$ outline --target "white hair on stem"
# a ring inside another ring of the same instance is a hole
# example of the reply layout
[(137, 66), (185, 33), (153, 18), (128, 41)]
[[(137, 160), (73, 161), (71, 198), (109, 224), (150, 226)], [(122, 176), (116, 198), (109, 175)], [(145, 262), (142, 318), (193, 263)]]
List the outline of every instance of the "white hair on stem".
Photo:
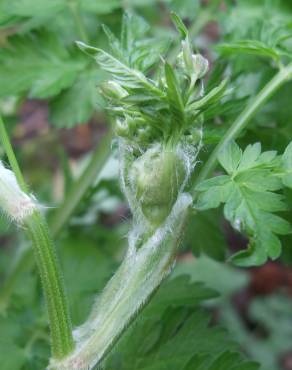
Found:
[(62, 360), (52, 360), (48, 369), (61, 370), (91, 370), (102, 360), (113, 343), (128, 325), (132, 319), (149, 298), (164, 278), (171, 270), (174, 264), (174, 256), (179, 243), (186, 214), (192, 202), (192, 197), (186, 193), (181, 193), (178, 198), (170, 214), (161, 227), (134, 253), (127, 255), (121, 266), (106, 287), (99, 300), (98, 305), (94, 308), (85, 324), (75, 330), (74, 335), (76, 343), (76, 347), (72, 354)]
[(33, 196), (29, 195), (22, 191), (18, 183), (14, 173), (3, 165), (2, 161), (0, 161), (0, 207), (4, 214), (8, 216), (12, 220), (19, 224), (23, 222), (27, 216), (31, 215), (37, 208), (37, 203)]
[[(136, 198), (135, 184), (129, 173), (136, 159), (132, 150), (124, 141), (120, 141), (120, 175), (121, 187), (129, 203), (133, 216), (133, 225), (128, 237), (129, 247), (124, 260), (115, 274), (108, 283), (101, 295), (97, 297), (90, 314), (85, 323), (74, 330), (75, 350), (63, 360), (51, 359), (48, 370), (91, 370), (102, 363), (106, 355), (139, 311), (147, 302), (163, 280), (170, 272), (174, 265), (176, 252), (179, 246), (189, 208), (192, 203), (192, 196), (184, 191), (196, 163), (196, 157), (202, 145), (193, 146), (181, 144), (174, 148), (176, 158), (184, 167), (184, 176), (178, 184), (174, 184), (175, 188), (175, 199), (168, 214), (163, 222), (158, 227), (153, 228), (142, 212), (140, 200)], [(161, 151), (161, 145), (156, 145), (149, 148), (150, 153)], [(141, 155), (138, 160), (144, 160)], [(173, 177), (178, 180), (178, 175)]]

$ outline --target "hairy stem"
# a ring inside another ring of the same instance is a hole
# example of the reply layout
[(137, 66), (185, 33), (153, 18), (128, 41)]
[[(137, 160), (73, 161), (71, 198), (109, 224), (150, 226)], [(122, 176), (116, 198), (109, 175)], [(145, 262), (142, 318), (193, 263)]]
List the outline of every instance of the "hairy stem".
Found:
[[(170, 261), (174, 261), (175, 245), (177, 249), (178, 240), (173, 239), (174, 245), (166, 237), (168, 248), (158, 248), (147, 254), (147, 248), (144, 244), (135, 255), (135, 265), (131, 257), (127, 257), (106, 288), (88, 320), (76, 335), (80, 343), (76, 351), (57, 368), (61, 370), (73, 369), (76, 364), (82, 369), (92, 368), (95, 364), (99, 364), (121, 334), (126, 326), (134, 319), (137, 311), (143, 307), (164, 277), (160, 263), (170, 266)], [(248, 123), (252, 117), (283, 83), (291, 78), (292, 70), (291, 64), (278, 72), (272, 79), (247, 106), (227, 132), (210, 156), (197, 180), (199, 182), (206, 178), (215, 167), (218, 153), (231, 139), (235, 138)], [(176, 221), (176, 232), (181, 233), (187, 218), (188, 213), (186, 209), (183, 217)], [(172, 250), (171, 257), (167, 254)], [(143, 256), (140, 261), (139, 253)]]
[[(101, 363), (106, 355), (132, 321), (147, 303), (164, 278), (168, 275), (172, 268), (179, 245), (192, 199), (190, 195), (183, 193), (179, 197), (165, 223), (154, 232), (138, 250), (130, 246), (127, 254), (123, 262), (98, 299), (87, 321), (81, 327), (76, 330), (75, 337), (77, 344), (74, 352), (62, 361), (52, 361), (50, 369), (65, 370), (90, 370)], [(129, 242), (131, 243), (131, 236)]]
[(221, 140), (215, 148), (204, 165), (196, 180), (195, 185), (206, 179), (212, 172), (215, 168), (217, 163), (217, 158), (218, 154), (226, 145), (230, 141), (237, 137), (242, 130), (246, 127), (250, 120), (258, 111), (263, 105), (285, 82), (289, 81), (292, 77), (292, 64), (290, 64), (282, 68), (279, 71), (263, 88), (254, 98), (251, 98), (250, 102), (227, 131)]
[[(32, 214), (25, 217), (23, 221), (26, 232), (32, 242), (45, 296), (48, 311), (51, 336), (52, 353), (54, 358), (62, 358), (72, 351), (73, 347), (73, 343), (72, 330), (69, 315), (68, 307), (66, 302), (63, 284), (55, 253), (54, 245), (49, 235), (49, 232), (45, 221), (37, 209)], [(12, 168), (19, 183), (22, 189), (27, 192), (28, 188), (24, 180), (14, 153), (2, 119), (0, 119), (0, 131), (2, 143)]]
[(41, 279), (47, 306), (51, 336), (51, 340), (52, 354), (54, 358), (63, 358), (71, 352), (74, 347), (73, 343), (72, 330), (68, 307), (66, 300), (61, 273), (59, 269), (58, 263), (53, 242), (49, 235), (49, 231), (45, 220), (39, 212), (35, 212), (25, 220), (26, 233), (32, 242), (34, 253)]

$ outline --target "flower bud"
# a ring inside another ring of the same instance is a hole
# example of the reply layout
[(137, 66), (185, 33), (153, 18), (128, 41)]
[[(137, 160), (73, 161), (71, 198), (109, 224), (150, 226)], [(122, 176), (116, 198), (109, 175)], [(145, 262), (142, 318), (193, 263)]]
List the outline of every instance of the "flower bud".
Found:
[(186, 74), (193, 78), (194, 76), (196, 80), (202, 78), (207, 72), (209, 67), (209, 63), (208, 60), (201, 55), (199, 54), (193, 54), (191, 48), (190, 44), (189, 39), (187, 39), (182, 41), (182, 51), (178, 56), (178, 62), (181, 67), (185, 69)]
[(137, 129), (137, 140), (142, 143), (148, 142), (150, 139), (152, 132), (151, 128), (148, 126), (144, 127), (141, 127)]
[(187, 143), (193, 145), (199, 144), (202, 140), (202, 129), (200, 128), (194, 128), (185, 136), (186, 138)]
[(0, 207), (4, 213), (8, 215), (11, 219), (19, 223), (22, 223), (26, 217), (32, 214), (36, 209), (37, 205), (34, 199), (21, 190), (19, 185), (14, 174), (11, 170), (6, 169), (0, 160)]
[(130, 131), (127, 122), (125, 120), (117, 119), (116, 122), (115, 127), (115, 131), (118, 136), (123, 137), (128, 137), (130, 135)]
[(169, 214), (177, 198), (182, 185), (187, 175), (187, 171), (183, 160), (175, 150), (164, 150), (159, 146), (146, 152), (133, 163), (130, 173), (130, 179), (135, 192), (137, 201), (140, 203), (142, 212), (151, 225), (157, 227), (164, 221)]
[(199, 54), (194, 54), (192, 55), (193, 65), (193, 69), (198, 79), (202, 78), (207, 72), (209, 67), (209, 63), (208, 60), (201, 55)]
[(107, 81), (103, 83), (102, 83), (100, 87), (101, 90), (104, 96), (111, 99), (121, 99), (128, 95), (127, 91), (120, 86), (119, 84), (114, 81)]
[(185, 67), (190, 75), (192, 72), (193, 67), (193, 63), (191, 49), (188, 38), (187, 40), (182, 41), (182, 62), (184, 63)]
[(141, 118), (127, 116), (126, 119), (127, 123), (129, 127), (132, 131), (133, 132), (138, 128), (145, 127), (146, 125), (145, 120)]

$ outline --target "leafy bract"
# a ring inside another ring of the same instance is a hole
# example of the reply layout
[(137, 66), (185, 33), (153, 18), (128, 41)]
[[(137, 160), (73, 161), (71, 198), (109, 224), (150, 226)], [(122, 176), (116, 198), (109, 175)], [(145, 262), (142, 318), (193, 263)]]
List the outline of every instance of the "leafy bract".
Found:
[[(161, 44), (155, 40), (147, 38), (147, 28), (144, 22), (129, 16), (124, 17), (121, 39), (116, 38), (105, 26), (105, 31), (110, 43), (111, 53), (82, 43), (78, 43), (79, 47), (88, 54), (94, 57), (99, 66), (110, 75), (110, 80), (101, 85), (101, 91), (108, 102), (108, 108), (116, 120), (117, 134), (125, 138), (133, 144), (142, 148), (146, 142), (151, 143), (171, 140), (175, 142), (180, 141), (183, 137), (194, 144), (198, 142), (198, 132), (202, 123), (202, 114), (209, 108), (217, 104), (226, 93), (226, 81), (211, 89), (204, 98), (203, 79), (208, 69), (208, 61), (199, 54), (193, 54), (187, 29), (177, 15), (173, 13), (172, 18), (183, 39), (181, 43), (181, 51), (177, 56), (175, 62), (170, 63), (162, 58), (161, 54), (165, 50), (167, 43), (162, 40)], [(157, 68), (158, 72), (154, 75), (152, 69), (160, 62), (163, 68)], [(134, 37), (134, 34), (143, 35), (143, 39)], [(151, 53), (148, 52), (151, 46)], [(136, 31), (132, 31), (134, 26)]]
[(278, 235), (284, 235), (291, 232), (291, 227), (289, 223), (275, 213), (287, 210), (287, 206), (282, 195), (277, 192), (285, 185), (292, 186), (289, 181), (291, 168), (291, 155), (292, 147), (290, 143), (282, 157), (277, 157), (276, 151), (261, 152), (261, 147), (259, 143), (248, 145), (243, 152), (236, 143), (232, 142), (218, 154), (218, 161), (227, 173), (204, 181), (196, 187), (199, 194), (197, 208), (202, 209), (215, 208), (224, 202), (224, 215), (234, 228), (245, 233), (250, 237), (250, 241), (248, 250), (240, 252), (233, 256), (233, 261), (240, 265), (258, 265), (264, 263), (268, 258), (275, 259), (279, 257), (281, 250), (281, 245)]

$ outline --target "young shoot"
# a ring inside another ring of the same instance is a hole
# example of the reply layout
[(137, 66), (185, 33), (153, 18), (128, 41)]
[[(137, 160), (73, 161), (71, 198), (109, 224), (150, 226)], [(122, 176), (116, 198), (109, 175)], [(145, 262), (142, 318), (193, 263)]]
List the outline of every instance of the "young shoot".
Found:
[[(208, 62), (203, 56), (193, 53), (187, 30), (178, 17), (174, 15), (174, 21), (183, 36), (181, 50), (172, 65), (161, 54), (161, 50), (154, 50), (148, 58), (146, 53), (152, 40), (142, 44), (137, 40), (132, 40), (130, 50), (127, 39), (132, 20), (131, 16), (125, 15), (122, 36), (120, 41), (106, 28), (111, 48), (111, 53), (78, 42), (78, 46), (88, 54), (94, 57), (99, 67), (109, 73), (110, 79), (101, 85), (100, 90), (107, 103), (108, 110), (115, 124), (115, 131), (119, 142), (120, 176), (121, 187), (129, 203), (133, 216), (133, 225), (128, 237), (129, 247), (124, 261), (96, 301), (86, 322), (74, 331), (76, 349), (67, 357), (61, 361), (51, 360), (50, 368), (59, 370), (92, 369), (101, 362), (122, 333), (148, 301), (161, 282), (169, 273), (173, 266), (189, 210), (192, 204), (192, 197), (187, 191), (190, 179), (196, 164), (196, 158), (201, 147), (203, 138), (203, 112), (223, 96), (226, 84), (222, 84), (204, 96), (204, 86), (203, 79), (208, 69)], [(157, 73), (151, 73), (154, 69)]]

